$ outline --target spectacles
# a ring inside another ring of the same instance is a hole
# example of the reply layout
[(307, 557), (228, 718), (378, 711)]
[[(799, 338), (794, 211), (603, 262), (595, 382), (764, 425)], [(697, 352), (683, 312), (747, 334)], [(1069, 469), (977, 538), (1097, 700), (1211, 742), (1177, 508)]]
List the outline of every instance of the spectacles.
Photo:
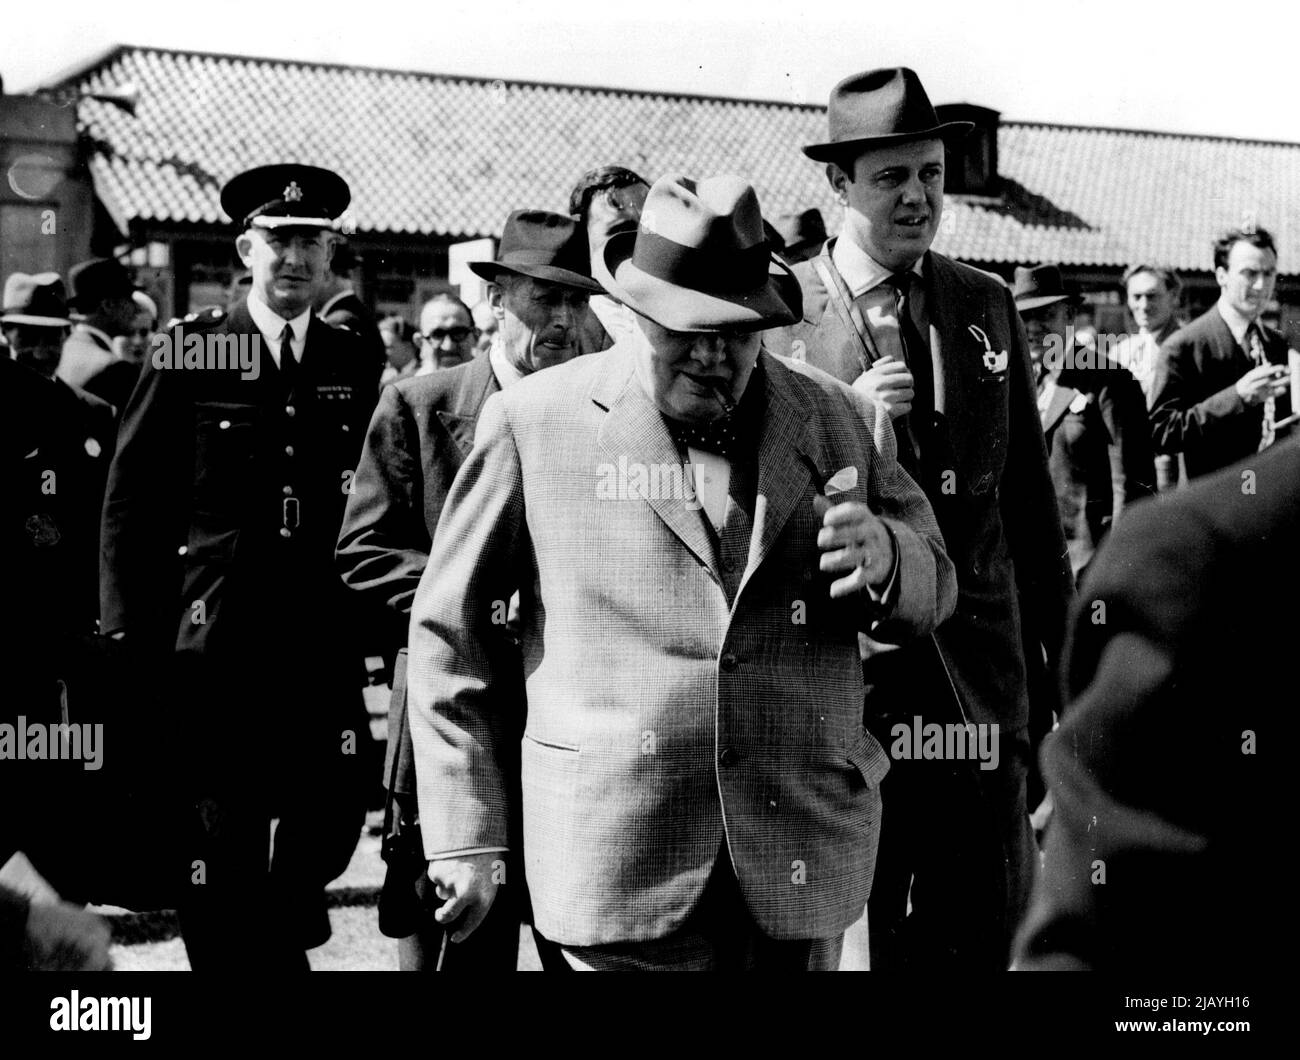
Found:
[(423, 338), (433, 344), (437, 344), (450, 337), (453, 342), (462, 342), (467, 339), (473, 329), (468, 327), (459, 326), (450, 328), (436, 328), (422, 334)]

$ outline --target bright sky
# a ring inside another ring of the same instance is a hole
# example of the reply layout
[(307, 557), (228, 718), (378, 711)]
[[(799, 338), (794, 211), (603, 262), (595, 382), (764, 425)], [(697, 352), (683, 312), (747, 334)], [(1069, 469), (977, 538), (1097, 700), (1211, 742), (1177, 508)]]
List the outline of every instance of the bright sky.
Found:
[(850, 73), (877, 66), (910, 65), (918, 71), (935, 103), (969, 101), (999, 109), (1006, 118), (1228, 135), (1300, 142), (1300, 91), (1295, 66), (1300, 4), (1285, 0), (1211, 4), (1193, 0), (1069, 0), (904, 0), (891, 5), (874, 0), (708, 2), (704, 0), (664, 0), (638, 5), (622, 0), (441, 0), (437, 3), (390, 0), (208, 0), (204, 2), (63, 0), (53, 10), (38, 4), (11, 4), (0, 25), (0, 71), (8, 92), (28, 90), (109, 45), (124, 43), (448, 73), (824, 103), (834, 82)]

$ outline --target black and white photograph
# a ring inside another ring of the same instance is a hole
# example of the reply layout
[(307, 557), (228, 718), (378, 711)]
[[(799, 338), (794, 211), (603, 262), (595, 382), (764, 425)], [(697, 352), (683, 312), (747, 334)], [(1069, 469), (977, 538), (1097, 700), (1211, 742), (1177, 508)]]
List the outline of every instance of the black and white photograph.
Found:
[(298, 972), (447, 972), (491, 1021), (511, 1020), (517, 987), (481, 987), (485, 973), (605, 971), (860, 972), (851, 1005), (884, 1020), (897, 999), (941, 1025), (949, 992), (1043, 1020), (1053, 1011), (1098, 1039), (1246, 1039), (1271, 1022), (1251, 996), (1284, 946), (1263, 883), (1278, 871), (1277, 803), (1260, 766), (1295, 698), (1300, 637), (1300, 142), (1294, 57), (1300, 18), (1288, 4), (944, 3), (594, 3), (67, 3), (15, 6), (0, 21), (0, 431), (3, 471), (0, 619), (0, 955), (10, 1014), (34, 1041), (195, 1041), (178, 1013), (215, 984), (275, 987), (318, 1011), (347, 996), (397, 1008), (429, 992), (412, 976), (302, 977)]

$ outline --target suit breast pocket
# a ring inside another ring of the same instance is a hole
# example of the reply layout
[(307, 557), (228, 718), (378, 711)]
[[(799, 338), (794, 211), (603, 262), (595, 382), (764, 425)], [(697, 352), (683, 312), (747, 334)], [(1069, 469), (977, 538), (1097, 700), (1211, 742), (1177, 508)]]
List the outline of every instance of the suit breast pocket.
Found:
[(254, 405), (223, 402), (200, 402), (195, 404), (194, 488), (194, 507), (198, 512), (222, 512), (238, 502), (245, 491), (253, 462), (260, 409)]

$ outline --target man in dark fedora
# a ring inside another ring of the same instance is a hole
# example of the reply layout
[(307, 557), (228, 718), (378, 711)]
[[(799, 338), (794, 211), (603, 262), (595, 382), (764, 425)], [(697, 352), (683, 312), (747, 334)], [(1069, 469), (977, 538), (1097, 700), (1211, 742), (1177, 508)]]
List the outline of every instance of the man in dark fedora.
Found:
[(251, 955), (259, 968), (308, 969), (305, 952), (331, 935), (323, 887), (346, 868), (364, 819), (369, 732), (360, 689), (364, 673), (351, 597), (337, 576), (333, 555), (346, 498), (374, 401), (374, 373), (356, 334), (329, 326), (313, 314), (313, 299), (331, 255), (330, 229), (351, 198), (346, 181), (329, 170), (297, 164), (261, 166), (234, 176), (222, 189), (222, 207), (237, 225), (236, 251), (252, 275), (247, 297), (226, 311), (211, 309), (182, 321), (150, 356), (122, 419), (103, 517), (101, 593), (104, 632), (123, 638), (164, 688), (167, 719), (176, 728), (176, 768), (162, 793), (193, 807), (192, 835), (181, 836), (177, 859), (177, 906), (192, 968), (246, 971)]
[(1058, 266), (1047, 264), (1015, 269), (1012, 293), (1024, 324), (1037, 377), (1039, 411), (1058, 508), (1076, 582), (1104, 537), (1126, 506), (1155, 493), (1156, 481), (1153, 449), (1141, 385), (1117, 359), (1074, 338), (1074, 319), (1078, 298), (1067, 291)]
[(781, 255), (788, 264), (795, 265), (820, 253), (828, 235), (819, 209), (812, 208), (801, 212), (789, 212), (779, 215), (774, 223), (774, 227), (784, 243)]
[(804, 314), (789, 352), (845, 381), (890, 415), (898, 438), (901, 462), (927, 492), (957, 570), (960, 594), (956, 612), (932, 637), (895, 652), (864, 644), (870, 726), (887, 740), (898, 725), (967, 723), (996, 736), (997, 764), (905, 757), (902, 743), (883, 791), (886, 806), (877, 876), (869, 911), (873, 969), (915, 967), (1006, 968), (1011, 937), (1032, 879), (1033, 849), (1025, 802), (1034, 767), (1032, 734), (1049, 731), (1055, 703), (1055, 677), (1072, 583), (1047, 466), (1026, 339), (1009, 292), (1001, 280), (930, 251), (942, 213), (945, 146), (958, 147), (970, 124), (940, 122), (916, 73), (896, 67), (856, 74), (837, 84), (830, 97), (828, 141), (803, 148), (806, 155), (822, 164), (845, 213), (841, 235), (795, 271), (804, 289)]
[[(488, 299), (500, 324), (490, 350), (469, 362), (386, 387), (371, 422), (338, 541), (337, 562), (344, 581), (393, 617), (394, 647), (399, 649), (389, 724), (385, 857), (389, 870), (380, 906), (380, 930), (399, 941), (399, 965), (405, 970), (435, 970), (444, 931), (425, 906), (432, 886), (425, 873), (406, 697), (406, 635), (413, 598), (428, 560), (431, 542), (453, 481), (472, 446), (479, 415), (489, 397), (544, 368), (567, 361), (579, 352), (578, 328), (587, 299), (603, 290), (591, 279), (586, 235), (571, 219), (544, 211), (515, 211), (507, 218), (495, 262), (470, 265), (489, 284)], [(521, 914), (525, 912), (522, 886), (512, 887), (472, 938), (447, 950), (440, 968), (453, 971), (512, 970), (516, 964)], [(541, 937), (537, 945), (546, 963), (554, 954)], [(515, 862), (515, 879), (522, 882), (522, 864)], [(512, 633), (502, 623), (499, 633), (508, 639)]]
[(136, 288), (126, 268), (113, 258), (96, 258), (75, 265), (69, 272), (69, 306), (75, 316), (75, 322), (64, 344), (57, 374), (61, 379), (109, 401), (119, 416), (139, 375), (139, 367), (119, 357), (113, 340), (129, 335), (138, 310), (134, 297)]
[[(924, 495), (897, 465), (891, 425), (864, 398), (825, 375), (760, 353), (760, 331), (798, 318), (798, 293), (765, 241), (757, 197), (739, 177), (664, 177), (651, 187), (638, 229), (613, 235), (603, 251), (612, 295), (636, 313), (636, 333), (627, 342), (529, 378), (489, 398), (479, 418), (475, 444), (452, 486), (411, 611), (411, 718), (424, 849), (442, 906), (435, 916), (463, 937), (473, 932), (492, 904), (516, 819), (509, 794), (521, 769), (524, 856), (536, 925), (576, 969), (835, 968), (844, 930), (859, 918), (870, 887), (885, 753), (863, 727), (857, 630), (891, 641), (928, 632), (953, 606), (953, 575)], [(500, 637), (499, 604), (519, 592), (519, 647)]]

